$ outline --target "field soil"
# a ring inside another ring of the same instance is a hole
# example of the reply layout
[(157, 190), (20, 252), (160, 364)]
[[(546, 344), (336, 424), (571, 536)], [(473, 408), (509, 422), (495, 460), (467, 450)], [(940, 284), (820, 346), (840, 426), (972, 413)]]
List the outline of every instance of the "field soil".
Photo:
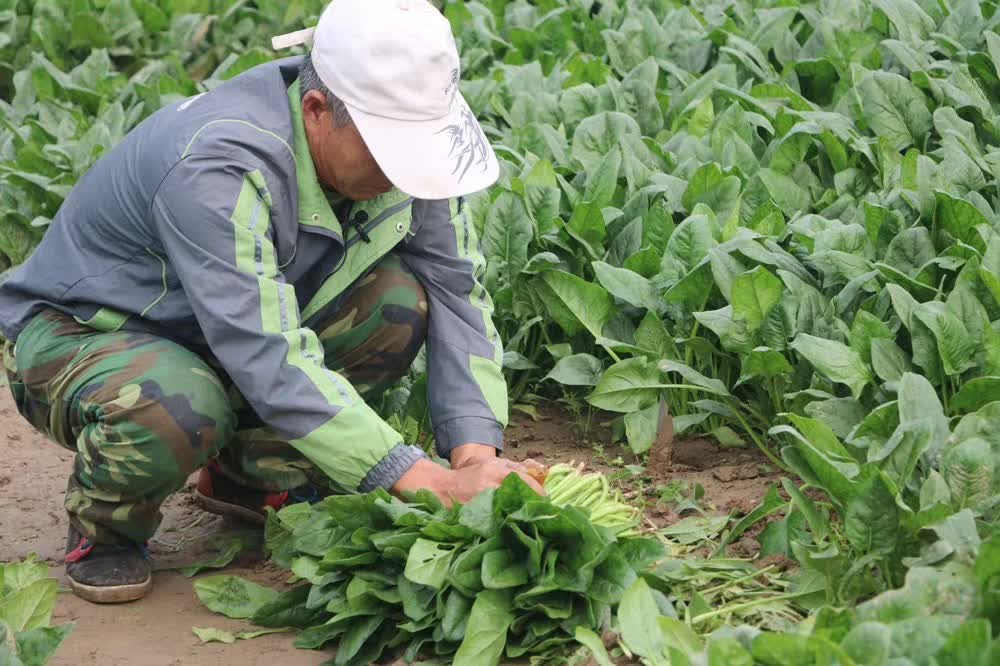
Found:
[[(192, 626), (221, 628), (233, 631), (249, 629), (245, 623), (213, 614), (199, 604), (190, 579), (171, 569), (209, 559), (223, 538), (250, 534), (248, 526), (204, 513), (193, 504), (190, 485), (165, 503), (163, 525), (150, 545), (155, 568), (153, 593), (137, 603), (113, 606), (94, 606), (66, 592), (60, 595), (53, 623), (74, 622), (76, 627), (51, 663), (61, 665), (205, 666), (222, 664), (299, 666), (318, 664), (329, 658), (329, 654), (293, 649), (291, 634), (268, 635), (231, 644), (203, 644), (191, 631)], [(0, 530), (0, 562), (10, 562), (34, 553), (53, 566), (53, 574), (65, 583), (62, 559), (68, 525), (62, 503), (73, 454), (50, 442), (19, 417), (5, 385), (0, 383)], [(748, 449), (723, 449), (707, 439), (676, 442), (670, 462), (654, 451), (641, 484), (624, 481), (625, 491), (647, 507), (648, 524), (664, 525), (679, 518), (669, 506), (657, 504), (657, 487), (675, 480), (703, 486), (705, 493), (701, 505), (711, 512), (747, 511), (753, 507), (776, 477), (761, 464), (761, 459)], [(599, 425), (586, 426), (554, 408), (540, 408), (538, 420), (517, 415), (508, 431), (508, 455), (515, 459), (532, 458), (550, 463), (565, 461), (583, 462), (590, 468), (610, 472), (637, 460), (614, 446), (604, 446), (608, 431)], [(288, 574), (270, 565), (259, 551), (242, 553), (224, 572), (243, 576), (266, 585), (281, 586)], [(737, 550), (752, 551), (753, 542), (737, 544)]]

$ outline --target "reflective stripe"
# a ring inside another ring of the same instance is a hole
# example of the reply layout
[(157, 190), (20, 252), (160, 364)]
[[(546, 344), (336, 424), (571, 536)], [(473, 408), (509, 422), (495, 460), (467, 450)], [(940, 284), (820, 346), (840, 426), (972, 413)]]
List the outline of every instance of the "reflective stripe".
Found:
[(102, 332), (114, 332), (120, 330), (130, 316), (110, 308), (101, 308), (88, 320), (83, 320), (79, 317), (74, 316), (74, 319), (79, 323), (90, 327)]
[(161, 264), (161, 270), (162, 290), (161, 294), (140, 313), (140, 317), (145, 317), (149, 311), (153, 309), (157, 305), (165, 298), (168, 292), (167, 277), (167, 264), (165, 259), (147, 247), (145, 248), (146, 252), (158, 259)]
[(359, 400), (355, 391), (345, 382), (324, 367), (322, 349), (314, 332), (301, 328), (297, 303), (287, 295), (288, 285), (279, 279), (274, 247), (267, 235), (270, 228), (269, 193), (259, 171), (247, 173), (231, 219), (233, 223), (237, 264), (241, 271), (257, 277), (262, 329), (265, 333), (282, 336), (288, 344), (287, 363), (301, 370), (334, 409), (335, 413)]
[(200, 134), (209, 127), (216, 124), (225, 123), (234, 123), (247, 126), (263, 134), (276, 139), (287, 148), (292, 157), (295, 162), (295, 152), (283, 138), (271, 131), (264, 129), (244, 120), (238, 119), (218, 119), (210, 122), (199, 128), (192, 137), (186, 147), (182, 157), (186, 157)]

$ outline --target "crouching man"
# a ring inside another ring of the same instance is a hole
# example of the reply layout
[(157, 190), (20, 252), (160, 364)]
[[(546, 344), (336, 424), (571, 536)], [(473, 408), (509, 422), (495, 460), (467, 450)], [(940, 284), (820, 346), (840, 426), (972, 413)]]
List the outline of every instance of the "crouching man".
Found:
[[(490, 186), (498, 176), (497, 159), (459, 90), (459, 60), (449, 24), (426, 0), (333, 0), (316, 27), (311, 55), (262, 65), (206, 93), (160, 110), (135, 129), (87, 173), (71, 192), (35, 254), (0, 287), (0, 328), (4, 365), (18, 409), (34, 426), (77, 454), (65, 501), (71, 524), (67, 547), (67, 575), (76, 594), (95, 603), (140, 599), (151, 587), (150, 565), (143, 545), (159, 528), (161, 503), (199, 469), (198, 499), (210, 511), (263, 521), (265, 507), (280, 508), (316, 485), (342, 492), (430, 490), (447, 501), (464, 501), (516, 472), (541, 492), (522, 466), (499, 458), (507, 410), (500, 341), (491, 321), (492, 301), (476, 277), (483, 264), (472, 223), (461, 211), (461, 196)], [(428, 352), (429, 396), (437, 447), (452, 469), (434, 464), (383, 421), (367, 403), (405, 374), (424, 343)]]

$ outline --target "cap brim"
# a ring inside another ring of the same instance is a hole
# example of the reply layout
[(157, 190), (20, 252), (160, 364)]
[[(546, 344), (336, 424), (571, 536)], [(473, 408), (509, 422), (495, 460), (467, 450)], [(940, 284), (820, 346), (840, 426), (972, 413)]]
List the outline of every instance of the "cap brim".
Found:
[(484, 189), (495, 183), (499, 176), (499, 166), (496, 156), (481, 127), (463, 97), (458, 93), (448, 116), (432, 120), (406, 121), (377, 116), (347, 105), (348, 110), (358, 130), (379, 166), (396, 188), (415, 198), (432, 200), (447, 199), (467, 195)]

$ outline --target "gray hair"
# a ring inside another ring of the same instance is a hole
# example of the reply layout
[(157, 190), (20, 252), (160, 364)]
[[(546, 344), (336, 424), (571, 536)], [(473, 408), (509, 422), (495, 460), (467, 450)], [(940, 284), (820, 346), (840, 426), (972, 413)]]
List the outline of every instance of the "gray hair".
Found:
[(353, 121), (345, 104), (328, 89), (319, 76), (314, 66), (310, 55), (306, 55), (300, 64), (299, 71), (300, 94), (303, 99), (308, 92), (314, 90), (323, 94), (326, 98), (329, 109), (333, 115), (335, 127), (339, 128), (351, 125)]

